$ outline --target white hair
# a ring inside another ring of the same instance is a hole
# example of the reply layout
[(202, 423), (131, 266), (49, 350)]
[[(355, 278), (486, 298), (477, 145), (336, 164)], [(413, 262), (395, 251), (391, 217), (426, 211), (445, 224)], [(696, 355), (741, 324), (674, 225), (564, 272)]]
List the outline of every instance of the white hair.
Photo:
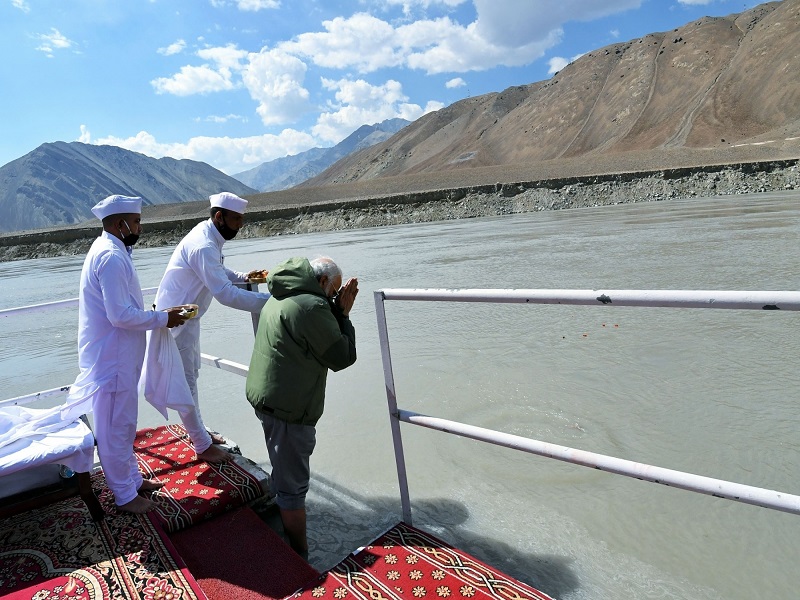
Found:
[(326, 276), (330, 279), (335, 279), (337, 276), (342, 277), (342, 272), (338, 265), (329, 257), (320, 256), (309, 261), (315, 276), (318, 281), (322, 276)]

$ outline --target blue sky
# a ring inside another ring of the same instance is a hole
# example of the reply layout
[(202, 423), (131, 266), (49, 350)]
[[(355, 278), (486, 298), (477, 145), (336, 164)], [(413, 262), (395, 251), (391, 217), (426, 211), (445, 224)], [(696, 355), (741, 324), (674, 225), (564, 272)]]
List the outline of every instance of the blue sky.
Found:
[(0, 62), (0, 166), (24, 155), (46, 142), (61, 141), (116, 145), (157, 158), (168, 156), (202, 161), (232, 175), (271, 160), (313, 148), (333, 146), (360, 126), (399, 116), (411, 120), (461, 99), (545, 79), (576, 57), (597, 48), (658, 31), (667, 31), (703, 16), (725, 16), (759, 4), (735, 0), (0, 0), (0, 42), (5, 59)]

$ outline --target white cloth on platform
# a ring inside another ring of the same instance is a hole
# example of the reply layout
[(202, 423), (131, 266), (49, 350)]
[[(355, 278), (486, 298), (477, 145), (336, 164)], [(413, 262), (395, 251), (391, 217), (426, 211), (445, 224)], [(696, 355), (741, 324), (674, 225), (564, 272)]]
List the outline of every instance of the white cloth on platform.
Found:
[(49, 409), (35, 409), (19, 406), (7, 406), (0, 409), (0, 448), (3, 448), (23, 438), (59, 430), (67, 426), (71, 421), (64, 421), (61, 417), (61, 407), (59, 406)]
[(49, 409), (35, 409), (19, 406), (8, 406), (0, 409), (0, 476), (4, 476), (33, 467), (45, 464), (64, 464), (76, 472), (90, 472), (94, 463), (94, 438), (91, 431), (85, 423), (79, 419), (72, 421), (61, 420), (60, 407)]
[(61, 416), (66, 420), (93, 410), (95, 434), (101, 466), (118, 505), (125, 504), (136, 497), (141, 481), (133, 451), (138, 411), (138, 384), (144, 358), (147, 330), (166, 327), (169, 315), (161, 311), (145, 311), (141, 287), (129, 251), (118, 238), (105, 231), (94, 242), (85, 259), (80, 279), (78, 343), (80, 374), (71, 388)]

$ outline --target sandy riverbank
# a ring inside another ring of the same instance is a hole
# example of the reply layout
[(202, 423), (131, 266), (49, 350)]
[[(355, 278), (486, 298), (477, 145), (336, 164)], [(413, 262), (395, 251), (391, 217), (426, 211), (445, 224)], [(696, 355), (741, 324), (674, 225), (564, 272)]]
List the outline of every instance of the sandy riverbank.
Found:
[[(791, 159), (641, 172), (555, 178), (524, 182), (481, 185), (385, 195), (378, 197), (345, 198), (307, 204), (284, 205), (279, 207), (259, 206), (248, 212), (247, 221), (238, 238), (250, 238), (428, 222), (549, 210), (560, 210), (627, 203), (661, 201), (670, 199), (792, 190), (800, 190), (800, 168), (798, 159)], [(97, 222), (82, 226), (0, 236), (0, 261), (8, 261), (85, 253), (98, 233)], [(179, 217), (142, 214), (146, 231), (138, 247), (156, 247), (176, 244), (194, 224), (205, 218), (202, 210), (190, 216), (185, 213)]]

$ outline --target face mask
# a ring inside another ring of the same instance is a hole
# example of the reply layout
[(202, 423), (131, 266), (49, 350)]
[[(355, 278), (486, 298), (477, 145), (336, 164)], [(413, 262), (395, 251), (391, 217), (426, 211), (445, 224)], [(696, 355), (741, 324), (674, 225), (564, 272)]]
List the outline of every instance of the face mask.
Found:
[(214, 222), (221, 236), (226, 240), (231, 240), (237, 235), (238, 231), (230, 228), (227, 224), (223, 215), (221, 224), (216, 222)]
[(140, 236), (137, 234), (133, 234), (127, 222), (123, 221), (128, 229), (129, 233), (127, 236), (122, 237), (122, 241), (125, 246), (130, 247), (136, 244)]

